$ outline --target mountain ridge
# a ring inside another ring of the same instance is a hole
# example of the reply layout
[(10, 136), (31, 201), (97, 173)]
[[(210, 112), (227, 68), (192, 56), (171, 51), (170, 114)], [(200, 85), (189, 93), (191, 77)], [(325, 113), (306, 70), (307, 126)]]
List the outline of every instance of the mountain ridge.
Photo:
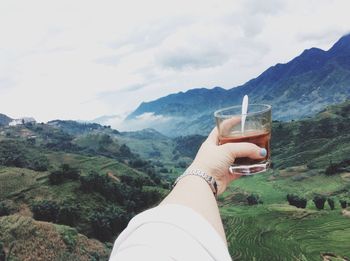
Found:
[(279, 63), (269, 68), (256, 77), (239, 86), (227, 90), (220, 87), (216, 87), (211, 89), (201, 88), (192, 89), (185, 92), (174, 93), (150, 102), (144, 102), (133, 112), (127, 117), (126, 121), (135, 119), (145, 113), (150, 113), (157, 115), (169, 116), (175, 118), (157, 130), (167, 135), (174, 136), (190, 134), (206, 134), (213, 126), (213, 112), (218, 109), (240, 103), (245, 94), (249, 95), (251, 103), (270, 103), (273, 107), (273, 119), (288, 121), (294, 119), (300, 119), (314, 114), (322, 110), (325, 106), (345, 101), (350, 95), (350, 34), (341, 37), (328, 51), (313, 47), (305, 50), (299, 55), (290, 61), (284, 64)]

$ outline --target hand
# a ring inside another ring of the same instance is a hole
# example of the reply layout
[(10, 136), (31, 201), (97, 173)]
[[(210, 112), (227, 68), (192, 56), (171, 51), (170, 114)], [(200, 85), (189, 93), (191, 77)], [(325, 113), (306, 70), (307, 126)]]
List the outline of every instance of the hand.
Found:
[(245, 157), (256, 159), (264, 158), (266, 155), (266, 150), (252, 143), (248, 143), (244, 142), (240, 143), (227, 143), (222, 145), (218, 145), (218, 132), (217, 128), (214, 128), (200, 148), (193, 162), (188, 169), (198, 169), (215, 178), (218, 185), (218, 195), (222, 194), (226, 189), (230, 182), (240, 177), (242, 175), (232, 174), (229, 172), (229, 168), (235, 160), (236, 158)]

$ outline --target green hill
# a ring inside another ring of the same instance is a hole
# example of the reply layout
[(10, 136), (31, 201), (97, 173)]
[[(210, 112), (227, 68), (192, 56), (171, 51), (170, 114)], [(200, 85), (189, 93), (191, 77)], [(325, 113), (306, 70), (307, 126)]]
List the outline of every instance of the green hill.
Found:
[(328, 107), (313, 118), (306, 119), (301, 121), (293, 121), (288, 123), (276, 122), (273, 125), (272, 140), (272, 151), (273, 161), (277, 167), (282, 168), (293, 166), (306, 164), (309, 169), (325, 169), (331, 162), (336, 163), (343, 161), (350, 160), (349, 151), (350, 153), (350, 100), (338, 105)]
[[(6, 254), (13, 260), (23, 260), (24, 253), (28, 252), (32, 253), (28, 260), (64, 260), (107, 260), (111, 248), (110, 244), (126, 226), (130, 218), (139, 212), (154, 205), (167, 193), (168, 183), (160, 177), (157, 166), (133, 153), (126, 145), (122, 145), (113, 137), (103, 132), (90, 134), (86, 132), (81, 134), (73, 133), (69, 134), (56, 126), (34, 123), (10, 127), (1, 127), (0, 134), (0, 244)], [(24, 239), (30, 240), (31, 244), (22, 244)], [(34, 248), (41, 244), (40, 252)], [(46, 244), (41, 243), (45, 238)], [(36, 222), (45, 221), (50, 223)]]
[[(132, 216), (158, 202), (168, 193), (169, 182), (186, 168), (205, 137), (198, 135), (169, 138), (153, 130), (123, 133), (105, 127), (68, 122), (57, 124), (28, 124), (11, 127), (0, 127), (0, 257), (3, 252), (14, 260), (22, 260), (24, 253), (32, 253), (31, 260), (38, 260), (38, 256), (51, 260), (106, 260), (113, 241)], [(272, 141), (272, 151), (273, 169), (265, 173), (250, 177), (244, 177), (234, 182), (218, 200), (226, 229), (230, 252), (234, 260), (346, 260), (350, 255), (348, 246), (349, 238), (350, 210), (341, 204), (350, 203), (349, 110), (350, 100), (340, 104), (328, 107), (315, 116), (301, 121), (273, 122)], [(287, 195), (299, 196), (307, 202), (306, 208), (297, 208), (288, 204)], [(322, 210), (317, 209), (313, 200), (324, 197), (334, 203), (334, 209), (326, 202)], [(32, 244), (21, 244), (27, 238)], [(42, 244), (40, 251), (34, 248)], [(45, 233), (47, 242), (42, 243)]]

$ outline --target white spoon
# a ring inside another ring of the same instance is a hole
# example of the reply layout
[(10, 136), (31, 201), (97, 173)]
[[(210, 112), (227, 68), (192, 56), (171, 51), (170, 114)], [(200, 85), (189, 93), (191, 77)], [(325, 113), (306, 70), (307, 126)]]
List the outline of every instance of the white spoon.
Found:
[(241, 131), (243, 135), (244, 132), (245, 122), (247, 114), (248, 108), (248, 95), (246, 95), (243, 97), (242, 106), (242, 112), (241, 127)]

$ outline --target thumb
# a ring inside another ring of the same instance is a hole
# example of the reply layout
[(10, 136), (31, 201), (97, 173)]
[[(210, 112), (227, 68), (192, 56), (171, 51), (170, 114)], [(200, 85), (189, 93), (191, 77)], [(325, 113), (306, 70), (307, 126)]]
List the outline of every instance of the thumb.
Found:
[(243, 142), (241, 143), (228, 143), (221, 145), (224, 149), (228, 151), (229, 154), (236, 158), (248, 157), (252, 159), (259, 159), (263, 158), (267, 156), (267, 152), (265, 148), (262, 148), (252, 143), (249, 143)]

